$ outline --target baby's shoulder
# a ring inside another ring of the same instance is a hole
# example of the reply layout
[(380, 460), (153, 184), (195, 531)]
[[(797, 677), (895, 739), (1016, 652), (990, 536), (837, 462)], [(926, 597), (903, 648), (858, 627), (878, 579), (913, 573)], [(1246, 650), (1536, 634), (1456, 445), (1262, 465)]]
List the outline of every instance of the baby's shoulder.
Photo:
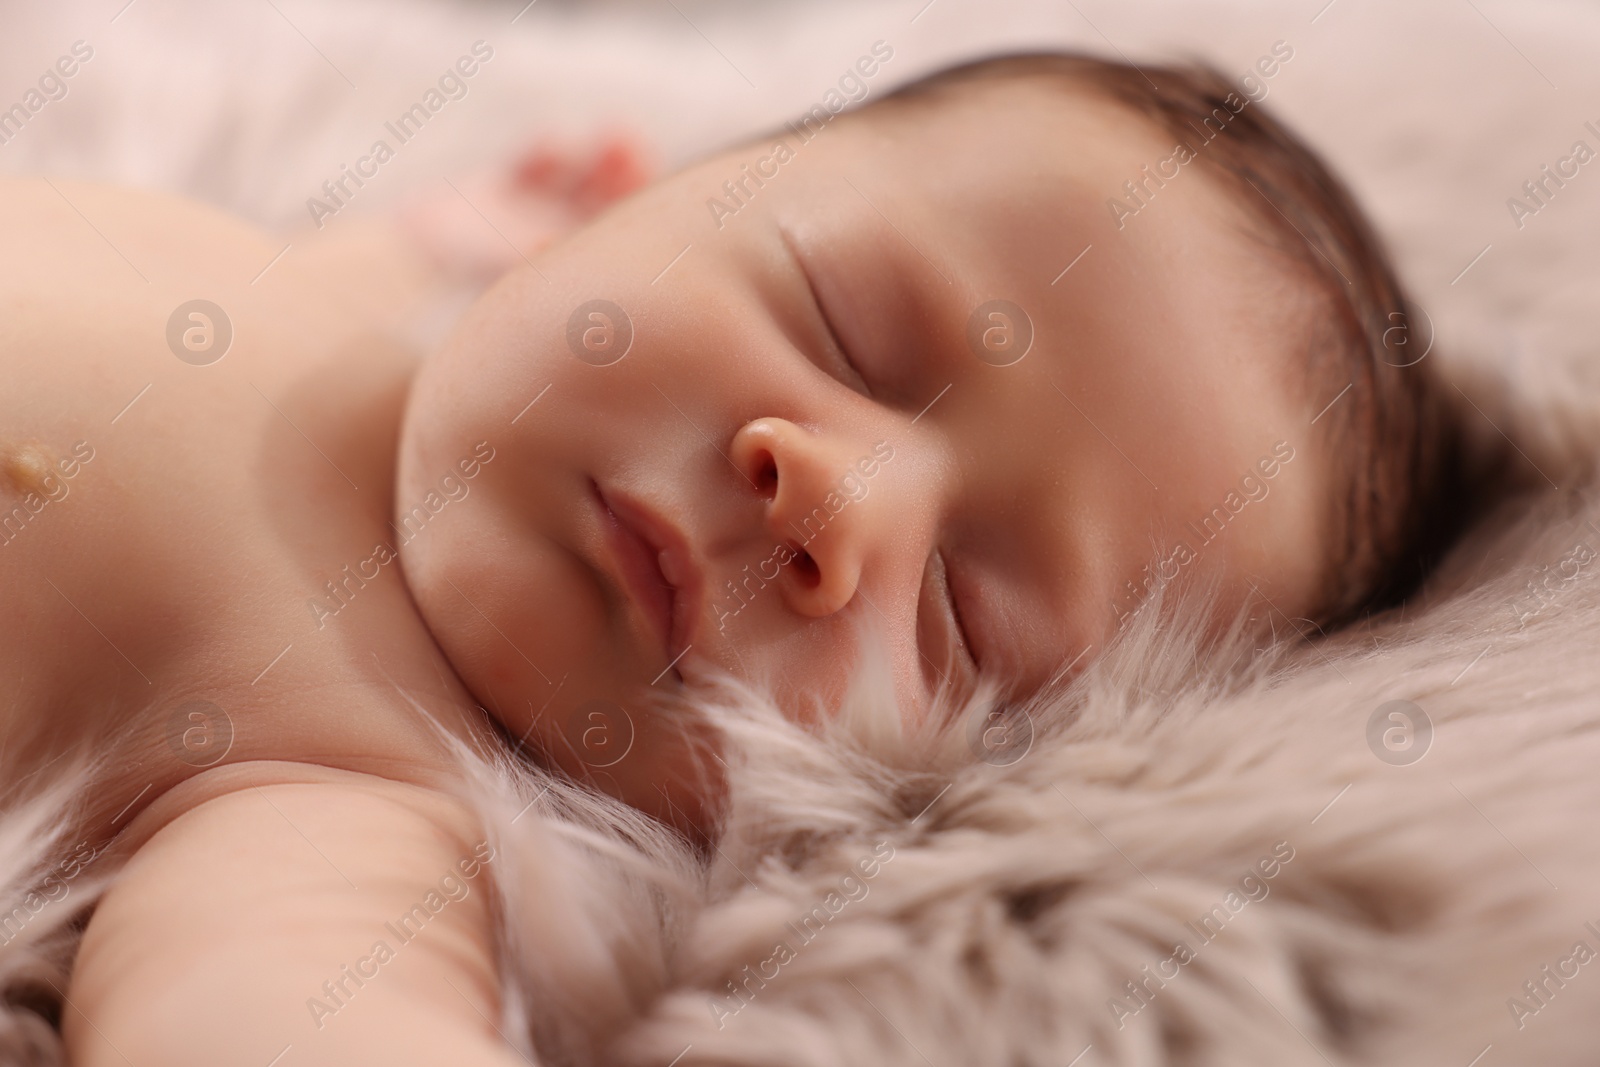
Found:
[(455, 841), (466, 854), (478, 851), (480, 820), (465, 796), (447, 786), (441, 773), (439, 783), (427, 784), (338, 767), (288, 760), (252, 760), (217, 766), (189, 778), (165, 792), (130, 821), (114, 842), (112, 853), (126, 860), (180, 819), (196, 823), (203, 808), (205, 821), (219, 820), (224, 827), (242, 810), (282, 811), (277, 802), (285, 796), (294, 797), (293, 806), (317, 810), (342, 824), (341, 833), (360, 841), (368, 830), (407, 824), (434, 837)]
[[(325, 275), (301, 272), (294, 250), (216, 209), (171, 197), (70, 182), (0, 181), (0, 451), (0, 597), (16, 620), (0, 640), (0, 736), (8, 740), (0, 775), (30, 773), (85, 742), (116, 750), (106, 814), (132, 813), (204, 762), (173, 740), (189, 737), (193, 714), (232, 716), (233, 759), (295, 759), (312, 750), (331, 762), (360, 755), (392, 764), (425, 748), (409, 736), (399, 757), (391, 718), (342, 710), (331, 725), (305, 709), (304, 700), (337, 707), (357, 658), (368, 675), (372, 646), (410, 659), (426, 639), (395, 566), (360, 591), (358, 610), (340, 614), (337, 640), (310, 607), (345, 564), (387, 538), (395, 441), (417, 354), (350, 309)], [(399, 684), (414, 688), (436, 675), (420, 658), (417, 673), (390, 666)]]

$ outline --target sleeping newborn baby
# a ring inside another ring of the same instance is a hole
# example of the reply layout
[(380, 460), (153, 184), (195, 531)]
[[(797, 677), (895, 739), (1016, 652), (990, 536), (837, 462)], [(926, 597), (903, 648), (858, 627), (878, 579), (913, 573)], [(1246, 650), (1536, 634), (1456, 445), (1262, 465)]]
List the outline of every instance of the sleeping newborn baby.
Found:
[(1241, 89), (1207, 73), (1033, 55), (958, 67), (837, 118), (821, 108), (789, 131), (734, 147), (661, 180), (510, 272), (472, 307), (443, 349), (420, 363), (349, 310), (382, 301), (370, 278), (263, 268), (282, 245), (197, 205), (64, 183), (12, 183), (4, 200), (7, 390), (1, 579), (18, 621), (7, 649), (6, 773), (16, 781), (84, 749), (101, 754), (73, 835), (128, 861), (86, 930), (61, 1021), (74, 1063), (521, 1063), (503, 1041), (490, 896), (496, 852), (459, 792), (447, 739), (486, 749), (508, 743), (705, 841), (716, 832), (715, 746), (671, 713), (673, 696), (728, 676), (765, 691), (800, 723), (830, 714), (869, 654), (887, 673), (905, 729), (936, 729), (983, 684), (1018, 706), (1072, 676), (1148, 606), (1199, 589), (1211, 622), (1290, 634), (1351, 620), (1404, 596), (1447, 531), (1455, 441), (1379, 246), (1336, 180)]
[(1280, 632), (1340, 622), (1396, 597), (1438, 536), (1444, 437), (1408, 338), (1402, 297), (1364, 221), (1317, 161), (1234, 86), (1170, 78), (1159, 93), (1134, 69), (1050, 57), (981, 63), (934, 78), (820, 130), (802, 124), (692, 166), (630, 200), (499, 282), (420, 373), (409, 402), (399, 476), (401, 500), (422, 500), (437, 472), (484, 440), (502, 457), (478, 477), (471, 502), (401, 552), (418, 609), (463, 680), (517, 737), (540, 736), (540, 747), (645, 807), (662, 782), (659, 766), (611, 763), (589, 747), (629, 730), (616, 722), (644, 688), (717, 670), (759, 682), (809, 716), (838, 704), (862, 625), (876, 631), (905, 716), (916, 721), (983, 674), (1020, 697), (1080, 666), (1165, 586), (1220, 582), (1212, 608), (1220, 625), (1243, 607)]

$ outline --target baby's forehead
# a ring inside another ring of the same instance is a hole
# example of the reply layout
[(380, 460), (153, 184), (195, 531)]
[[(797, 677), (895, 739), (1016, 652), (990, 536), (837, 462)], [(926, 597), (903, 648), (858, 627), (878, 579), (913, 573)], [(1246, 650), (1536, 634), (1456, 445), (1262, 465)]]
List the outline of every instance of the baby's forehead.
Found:
[(1243, 253), (1254, 259), (1278, 243), (1278, 230), (1265, 215), (1272, 206), (1221, 161), (1221, 153), (1196, 133), (1186, 136), (1083, 76), (1037, 75), (977, 78), (880, 101), (861, 110), (856, 127), (844, 126), (834, 149), (851, 164), (877, 170), (909, 195), (918, 187), (958, 186), (966, 205), (998, 204), (1030, 210), (1040, 222), (1086, 211), (1104, 236), (1134, 243), (1170, 230), (1177, 219), (1203, 223), (1209, 231), (1203, 244), (1188, 243), (1184, 255)]
[(1092, 176), (1113, 163), (1142, 162), (1172, 152), (1174, 137), (1163, 124), (1083, 75), (1031, 74), (977, 76), (889, 97), (870, 104), (847, 117), (874, 132), (898, 134), (905, 147), (946, 155), (983, 151), (997, 183), (1031, 170)]
[(956, 192), (963, 211), (946, 216), (944, 223), (959, 225), (967, 208), (1002, 207), (1011, 215), (1029, 211), (1040, 226), (1013, 234), (1015, 240), (1053, 239), (1051, 222), (1078, 215), (1105, 239), (1134, 243), (1199, 226), (1206, 231), (1201, 239), (1190, 233), (1179, 253), (1188, 258), (1242, 257), (1257, 261), (1284, 245), (1281, 230), (1267, 214), (1272, 206), (1222, 162), (1219, 152), (1198, 134), (1186, 136), (1083, 76), (1035, 75), (977, 78), (878, 101), (853, 115), (831, 147), (841, 171), (875, 173), (900, 196), (913, 196), (919, 187)]
[[(1051, 264), (1035, 299), (1063, 301), (1067, 287), (1094, 281), (1104, 303), (1149, 307), (1144, 298), (1164, 292), (1181, 320), (1169, 341), (1188, 335), (1189, 345), (1171, 349), (1173, 360), (1197, 349), (1203, 337), (1235, 339), (1235, 369), (1217, 364), (1217, 375), (1242, 374), (1244, 362), (1264, 364), (1280, 396), (1304, 402), (1318, 386), (1311, 349), (1337, 332), (1326, 286), (1285, 248), (1283, 227), (1267, 217), (1274, 206), (1220, 160), (1222, 148), (1176, 130), (1081, 76), (1027, 75), (975, 78), (865, 108), (857, 145), (840, 142), (841, 150), (864, 162), (877, 153), (883, 167), (902, 177), (901, 200), (914, 205), (916, 186), (950, 184), (945, 212), (927, 211), (915, 223), (897, 222), (915, 240), (914, 226), (933, 223), (923, 236), (1000, 260), (1038, 258)], [(956, 230), (970, 243), (957, 246)]]

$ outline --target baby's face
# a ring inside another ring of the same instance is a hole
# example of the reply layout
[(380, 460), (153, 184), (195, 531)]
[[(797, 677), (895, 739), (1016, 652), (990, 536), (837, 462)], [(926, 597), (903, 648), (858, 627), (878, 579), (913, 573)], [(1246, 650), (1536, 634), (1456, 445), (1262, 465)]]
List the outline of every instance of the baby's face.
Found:
[(915, 113), (836, 119), (811, 140), (762, 141), (700, 163), (657, 184), (500, 281), (419, 376), (405, 430), (398, 503), (401, 519), (483, 442), (493, 451), (463, 498), (440, 509), (402, 552), (419, 607), (464, 680), (513, 733), (534, 738), (570, 765), (607, 766), (618, 779), (648, 768), (648, 728), (621, 726), (635, 748), (623, 759), (612, 706), (637, 707), (639, 693), (717, 668), (768, 687), (799, 717), (837, 701), (856, 657), (855, 627), (878, 630), (906, 716), (926, 714), (938, 686), (988, 671), (1034, 687), (1086, 650), (1088, 662), (1153, 583), (1221, 576), (1220, 617), (1252, 598), (1279, 622), (1310, 612), (1327, 545), (1329, 474), (1310, 421), (1321, 406), (1298, 386), (1306, 344), (1280, 306), (1293, 289), (1241, 230), (1246, 215), (1197, 163), (1186, 166), (1119, 230), (1106, 204), (1141, 167), (1172, 155), (1170, 139), (1101, 101), (987, 88)]

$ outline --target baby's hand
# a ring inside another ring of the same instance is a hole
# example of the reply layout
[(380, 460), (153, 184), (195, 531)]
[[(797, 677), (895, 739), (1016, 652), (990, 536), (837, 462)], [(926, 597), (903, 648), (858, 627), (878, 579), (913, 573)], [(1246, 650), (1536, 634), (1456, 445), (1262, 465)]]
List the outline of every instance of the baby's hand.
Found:
[(409, 199), (398, 212), (402, 227), (440, 267), (455, 275), (486, 281), (523, 262), (526, 257), (588, 220), (607, 206), (647, 184), (656, 171), (648, 150), (638, 137), (613, 132), (582, 148), (546, 142), (533, 147), (511, 167), (458, 177), (452, 185), (433, 186)]
[(62, 1023), (71, 1063), (88, 1066), (139, 1064), (204, 1067), (232, 1063), (279, 1067), (351, 1063), (499, 1065), (523, 1064), (499, 1033), (500, 1008), (491, 922), (492, 851), (465, 805), (440, 793), (367, 775), (294, 764), (245, 764), (219, 771), (224, 791), (182, 813), (137, 849), (93, 917), (82, 943)]

